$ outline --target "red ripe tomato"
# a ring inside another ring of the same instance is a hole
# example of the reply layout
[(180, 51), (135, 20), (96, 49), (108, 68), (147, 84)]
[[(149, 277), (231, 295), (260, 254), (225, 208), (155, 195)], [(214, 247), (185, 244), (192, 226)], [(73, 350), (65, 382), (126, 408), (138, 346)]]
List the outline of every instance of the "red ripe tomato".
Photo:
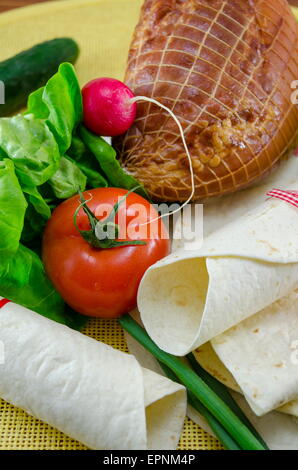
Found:
[[(90, 221), (82, 207), (77, 213), (77, 229), (74, 222), (74, 215), (80, 204), (80, 196), (75, 196), (59, 205), (54, 212), (46, 227), (43, 240), (43, 258), (48, 275), (57, 290), (68, 304), (75, 310), (85, 315), (106, 318), (114, 318), (126, 313), (136, 307), (136, 301), (138, 286), (146, 270), (157, 261), (169, 254), (170, 250), (170, 241), (164, 225), (161, 220), (153, 222), (158, 214), (149, 202), (135, 193), (130, 193), (127, 197), (128, 191), (117, 188), (99, 188), (82, 193), (87, 202), (87, 206), (96, 216), (95, 221), (105, 221), (109, 211), (121, 198), (122, 200), (114, 221), (120, 231), (119, 236), (116, 241), (131, 243), (142, 240), (146, 244), (138, 245), (117, 246), (110, 248), (99, 248), (91, 245), (97, 240), (92, 231)], [(123, 203), (125, 194), (127, 198)]]

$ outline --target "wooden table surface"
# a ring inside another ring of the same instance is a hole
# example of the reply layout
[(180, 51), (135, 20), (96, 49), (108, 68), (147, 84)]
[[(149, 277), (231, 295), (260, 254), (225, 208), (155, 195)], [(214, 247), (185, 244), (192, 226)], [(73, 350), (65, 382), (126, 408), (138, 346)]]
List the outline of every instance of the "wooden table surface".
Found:
[(45, 1), (46, 0), (0, 0), (0, 12), (2, 12), (10, 10), (15, 8), (22, 7), (32, 4), (41, 3)]
[[(21, 7), (32, 4), (39, 3), (40, 3), (46, 0), (0, 0), (0, 12), (2, 12), (15, 8)], [(289, 0), (290, 3), (294, 5), (298, 6), (298, 0)]]

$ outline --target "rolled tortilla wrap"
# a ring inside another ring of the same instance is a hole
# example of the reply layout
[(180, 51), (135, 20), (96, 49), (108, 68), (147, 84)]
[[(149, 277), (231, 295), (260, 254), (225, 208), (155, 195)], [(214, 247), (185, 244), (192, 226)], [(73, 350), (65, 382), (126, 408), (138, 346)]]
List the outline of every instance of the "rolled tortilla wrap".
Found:
[(212, 345), (221, 360), (232, 374), (254, 412), (259, 416), (298, 398), (298, 289), (285, 298), (281, 299), (261, 312), (246, 320), (212, 340)]
[[(247, 318), (262, 310), (298, 287), (298, 210), (282, 201), (270, 199), (248, 213), (207, 237), (201, 249), (196, 251), (179, 251), (153, 265), (144, 275), (138, 292), (138, 305), (143, 323), (150, 336), (161, 348), (170, 353), (178, 355), (184, 355)], [(298, 188), (298, 179), (293, 187)]]
[(93, 449), (123, 449), (127, 450), (140, 449), (175, 449), (181, 432), (185, 415), (186, 400), (184, 387), (141, 367), (133, 356), (123, 353), (60, 324), (47, 319), (27, 309), (14, 304), (9, 303), (0, 309), (0, 339), (4, 352), (4, 360), (0, 367), (0, 397), (19, 407)]
[[(244, 398), (238, 393), (231, 392), (233, 396), (254, 426), (266, 442), (271, 450), (298, 450), (298, 424), (292, 416), (274, 411), (267, 414), (261, 417), (257, 417), (254, 412), (250, 409)], [(203, 356), (203, 361), (199, 360), (209, 372), (227, 385), (239, 390), (239, 386), (229, 378), (229, 373), (224, 367), (212, 349), (210, 343), (206, 343), (201, 349), (199, 356)], [(136, 357), (141, 365), (160, 374), (164, 374), (156, 359), (129, 335), (125, 331), (125, 335), (130, 352)], [(204, 418), (194, 409), (188, 405), (187, 414), (190, 418), (208, 433), (214, 436), (214, 434)], [(138, 319), (137, 313), (133, 316)], [(280, 408), (279, 411), (284, 411)]]
[[(206, 371), (233, 391), (243, 394), (243, 392), (231, 373), (220, 359), (212, 346), (213, 343), (221, 343), (217, 339), (228, 336), (232, 329), (215, 338), (210, 342), (206, 343), (192, 352), (199, 363)], [(137, 359), (142, 366), (159, 374), (164, 374), (162, 369), (154, 357), (149, 353), (133, 338), (125, 331), (125, 338), (129, 350)], [(283, 405), (278, 408), (271, 408), (279, 412), (298, 418), (298, 400), (292, 400)], [(283, 381), (284, 386), (283, 388), (280, 383), (278, 389), (283, 393), (287, 393), (288, 381), (292, 379), (295, 384), (297, 369), (292, 370), (293, 377), (286, 377), (286, 381)], [(269, 401), (275, 394), (275, 390), (271, 391), (269, 386), (264, 386), (264, 392), (266, 396), (268, 391)], [(242, 355), (243, 364), (240, 365), (241, 369), (246, 367), (246, 362), (250, 362), (250, 358), (251, 354), (246, 351), (247, 358)], [(139, 313), (136, 309), (135, 311), (131, 313), (135, 320), (141, 323)], [(288, 303), (287, 298), (283, 298), (275, 304), (282, 305), (286, 302)], [(254, 319), (261, 314), (257, 314), (250, 319), (244, 321), (239, 326)], [(254, 380), (254, 373), (252, 367), (250, 380)], [(294, 311), (296, 305), (291, 303), (292, 307), (291, 311)], [(294, 354), (298, 359), (298, 347)], [(289, 297), (293, 298), (295, 291)], [(241, 341), (239, 341), (239, 350), (241, 347)], [(235, 348), (231, 354), (236, 354)], [(275, 369), (273, 364), (273, 372), (275, 375)], [(269, 382), (270, 380), (270, 367), (269, 369)], [(233, 362), (232, 356), (229, 361)], [(263, 376), (263, 383), (267, 382), (265, 381)], [(291, 349), (291, 354), (294, 352)], [(260, 350), (261, 346), (257, 348)], [(273, 305), (277, 308), (277, 305)], [(236, 355), (236, 360), (238, 360)]]
[[(298, 425), (295, 418), (273, 411), (261, 417), (257, 417), (250, 408), (244, 398), (239, 393), (231, 392), (234, 398), (242, 409), (253, 425), (266, 442), (270, 450), (298, 450)], [(188, 415), (191, 419), (205, 430), (212, 435), (214, 435), (204, 418), (194, 409), (190, 409)]]
[[(232, 390), (237, 392), (243, 395), (243, 392), (240, 387), (231, 373), (219, 358), (211, 344), (211, 342), (209, 342), (200, 347), (196, 350), (193, 353), (200, 365), (212, 375)], [(298, 400), (294, 400), (288, 402), (280, 407), (275, 410), (292, 416), (298, 418)], [(269, 400), (272, 392), (269, 387), (266, 387), (266, 393), (268, 392)], [(129, 347), (129, 349), (139, 360), (138, 355), (134, 354), (133, 349)], [(228, 334), (230, 330), (228, 330), (227, 334)], [(227, 333), (222, 334), (224, 335)], [(218, 336), (221, 337), (222, 335)]]

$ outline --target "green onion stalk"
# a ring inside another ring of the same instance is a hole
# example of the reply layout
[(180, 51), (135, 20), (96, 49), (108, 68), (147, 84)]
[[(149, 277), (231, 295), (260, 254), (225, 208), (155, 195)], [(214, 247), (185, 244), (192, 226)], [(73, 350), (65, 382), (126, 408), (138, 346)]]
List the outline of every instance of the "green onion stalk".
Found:
[(128, 315), (125, 315), (118, 320), (122, 327), (158, 360), (162, 364), (173, 372), (178, 381), (186, 387), (191, 401), (197, 405), (197, 400), (211, 414), (232, 439), (234, 444), (230, 443), (230, 445), (236, 445), (243, 450), (266, 450), (267, 447), (260, 440), (251, 430), (235, 413), (225, 402), (210, 386), (205, 383), (203, 379), (196, 374), (194, 370), (187, 365), (180, 359), (161, 350), (151, 339), (144, 329)]
[[(237, 443), (227, 432), (223, 426), (218, 422), (208, 410), (207, 408), (203, 406), (200, 402), (191, 392), (187, 391), (188, 402), (199, 414), (203, 416), (213, 432), (222, 444), (226, 450), (241, 450), (240, 446)], [(160, 368), (161, 367), (168, 378), (175, 382), (180, 382), (175, 374), (166, 366), (159, 361)]]

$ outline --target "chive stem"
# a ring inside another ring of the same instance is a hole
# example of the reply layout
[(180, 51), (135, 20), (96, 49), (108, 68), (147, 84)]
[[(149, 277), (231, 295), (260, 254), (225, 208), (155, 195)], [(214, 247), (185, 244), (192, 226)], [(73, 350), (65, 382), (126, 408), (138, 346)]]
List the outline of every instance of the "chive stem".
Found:
[(266, 450), (269, 450), (268, 446), (258, 432), (254, 427), (245, 414), (234, 399), (226, 386), (215, 378), (204, 369), (197, 361), (193, 353), (191, 353), (186, 356), (189, 362), (193, 369), (202, 380), (216, 393), (221, 397), (221, 398), (238, 417), (251, 431), (263, 445)]
[[(191, 392), (187, 391), (188, 402), (200, 415), (204, 417), (206, 421), (216, 436), (222, 444), (226, 450), (242, 450), (239, 446), (235, 441), (226, 431), (222, 426), (213, 416), (200, 402)], [(160, 368), (161, 367), (168, 378), (175, 382), (181, 383), (178, 379), (176, 375), (166, 366), (159, 361)]]
[(128, 315), (124, 315), (119, 321), (122, 327), (161, 362), (172, 370), (181, 382), (208, 410), (221, 424), (243, 450), (265, 450), (264, 446), (260, 442), (252, 432), (241, 421), (235, 414), (226, 404), (190, 367), (186, 365), (178, 358), (161, 350), (150, 338), (144, 329)]

